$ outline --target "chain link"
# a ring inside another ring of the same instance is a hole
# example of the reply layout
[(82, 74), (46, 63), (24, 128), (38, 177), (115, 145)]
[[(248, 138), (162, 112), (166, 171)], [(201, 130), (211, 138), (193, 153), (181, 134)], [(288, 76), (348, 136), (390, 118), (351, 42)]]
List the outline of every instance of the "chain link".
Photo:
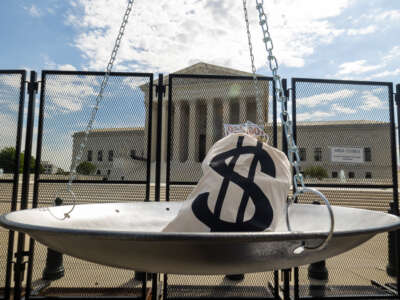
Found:
[(306, 187), (304, 181), (303, 175), (301, 174), (299, 165), (300, 159), (299, 152), (294, 140), (292, 122), (287, 110), (288, 97), (284, 91), (282, 81), (278, 73), (278, 63), (276, 57), (272, 54), (273, 46), (271, 37), (268, 29), (267, 18), (263, 8), (264, 0), (256, 0), (256, 6), (259, 16), (259, 23), (261, 26), (263, 34), (263, 39), (268, 55), (268, 59), (270, 70), (272, 71), (276, 97), (281, 104), (281, 112), (280, 116), (288, 147), (288, 156), (291, 164), (295, 171), (293, 178), (294, 190), (294, 196), (287, 202), (286, 219), (288, 228), (290, 231), (289, 215), (288, 208), (291, 203), (291, 200), (295, 200), (297, 196), (307, 192), (313, 193), (320, 197), (325, 203), (329, 213), (330, 221), (330, 228), (326, 239), (316, 246), (311, 246), (303, 245), (294, 250), (293, 254), (302, 254), (305, 250), (312, 251), (319, 251), (326, 248), (333, 235), (335, 222), (332, 208), (327, 198), (319, 191), (315, 189)]
[(282, 80), (278, 73), (279, 66), (276, 58), (272, 52), (274, 48), (271, 36), (270, 35), (266, 15), (263, 8), (264, 0), (256, 0), (256, 6), (259, 17), (259, 23), (261, 27), (263, 35), (263, 40), (268, 56), (267, 56), (270, 69), (272, 73), (275, 86), (275, 93), (278, 100), (281, 104), (281, 112), (280, 116), (288, 147), (288, 155), (291, 165), (295, 169), (294, 180), (294, 185), (296, 194), (302, 194), (305, 188), (303, 175), (301, 174), (299, 164), (300, 159), (299, 152), (294, 140), (292, 122), (288, 113), (287, 108), (288, 99), (283, 88)]
[[(67, 191), (71, 194), (73, 194), (72, 189), (71, 191), (73, 181), (76, 179), (77, 175), (76, 169), (80, 162), (82, 158), (84, 150), (86, 146), (89, 134), (92, 129), (100, 103), (103, 98), (104, 91), (108, 83), (111, 72), (119, 50), (121, 41), (125, 31), (127, 25), (134, 1), (135, 0), (128, 0), (128, 4), (124, 14), (122, 22), (109, 60), (101, 83), (99, 92), (96, 97), (95, 104), (91, 112), (89, 121), (85, 129), (84, 134), (83, 141), (80, 143), (78, 153), (75, 157), (71, 165), (69, 179), (67, 185)], [(74, 198), (72, 207), (70, 211), (65, 214), (64, 213), (65, 217), (69, 217), (69, 215), (73, 210), (75, 206), (75, 198)]]
[(251, 66), (253, 77), (253, 85), (256, 92), (257, 119), (257, 123), (258, 125), (262, 125), (264, 131), (266, 130), (266, 126), (267, 124), (265, 122), (266, 118), (264, 118), (263, 113), (264, 112), (263, 108), (263, 104), (261, 96), (261, 93), (257, 76), (256, 75), (256, 69), (254, 61), (253, 48), (251, 39), (251, 35), (248, 17), (247, 6), (246, 1), (247, 3), (247, 0), (243, 0), (243, 8), (246, 26), (248, 41), (250, 58), (251, 60)]

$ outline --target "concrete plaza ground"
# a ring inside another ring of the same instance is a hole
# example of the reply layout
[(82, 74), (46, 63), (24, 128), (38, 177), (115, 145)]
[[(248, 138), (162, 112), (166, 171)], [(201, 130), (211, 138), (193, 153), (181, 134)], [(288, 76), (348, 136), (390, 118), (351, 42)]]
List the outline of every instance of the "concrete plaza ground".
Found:
[[(383, 285), (395, 281), (386, 274), (386, 266), (388, 262), (388, 243), (387, 234), (383, 232), (364, 244), (346, 253), (327, 260), (327, 267), (329, 271), (329, 277), (328, 286), (350, 285), (361, 286), (371, 286), (371, 279)], [(140, 283), (132, 279), (135, 275), (133, 271), (112, 268), (84, 261), (68, 256), (64, 256), (65, 277), (51, 283), (50, 289), (44, 290), (42, 294), (48, 293), (55, 294), (90, 294), (94, 293), (111, 295), (116, 292), (131, 293), (133, 288), (140, 288)], [(350, 206), (385, 211), (389, 208), (389, 203), (392, 199), (392, 191), (380, 189), (372, 190), (339, 190), (325, 189), (328, 199), (335, 205)], [(183, 286), (208, 286), (219, 287), (223, 286), (234, 287), (247, 286), (249, 291), (257, 287), (266, 287), (269, 282), (273, 283), (273, 272), (246, 274), (245, 279), (239, 282), (228, 281), (224, 276), (200, 276), (168, 275), (168, 286), (178, 285)], [(143, 195), (143, 186), (113, 186), (109, 184), (98, 186), (87, 185), (81, 187), (82, 202), (99, 202), (135, 200), (139, 202)], [(47, 248), (36, 242), (34, 258), (33, 280), (34, 288), (40, 285), (43, 270), (45, 266)], [(0, 227), (0, 284), (4, 282), (8, 232)], [(10, 202), (5, 199), (10, 199), (11, 184), (1, 184), (0, 207), (0, 215), (10, 210)], [(53, 185), (43, 184), (40, 193), (41, 203), (45, 206), (49, 205), (57, 187)], [(171, 199), (183, 199), (190, 191), (191, 187), (173, 187), (171, 191)], [(299, 277), (300, 285), (308, 285), (307, 266), (300, 268)], [(140, 195), (135, 199), (131, 199), (132, 194)], [(311, 197), (304, 202), (311, 202)]]

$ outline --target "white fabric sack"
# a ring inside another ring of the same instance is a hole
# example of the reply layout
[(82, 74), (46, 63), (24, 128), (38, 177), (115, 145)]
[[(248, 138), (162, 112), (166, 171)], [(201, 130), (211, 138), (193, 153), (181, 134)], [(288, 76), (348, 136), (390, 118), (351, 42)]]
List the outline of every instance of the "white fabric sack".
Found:
[(291, 182), (291, 169), (290, 164), (285, 154), (279, 150), (264, 143), (249, 135), (241, 133), (235, 133), (227, 136), (215, 143), (209, 151), (202, 164), (203, 175), (195, 188), (184, 203), (176, 218), (169, 223), (164, 229), (165, 232), (239, 232), (264, 231), (287, 231), (286, 220), (286, 202)]

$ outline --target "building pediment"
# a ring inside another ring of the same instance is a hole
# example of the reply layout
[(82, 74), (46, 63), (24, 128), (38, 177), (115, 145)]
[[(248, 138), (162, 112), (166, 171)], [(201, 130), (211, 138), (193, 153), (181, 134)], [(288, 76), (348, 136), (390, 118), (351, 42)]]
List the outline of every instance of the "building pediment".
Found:
[(252, 76), (252, 73), (242, 71), (225, 67), (220, 66), (206, 63), (202, 62), (200, 62), (185, 68), (177, 71), (171, 74), (186, 74), (209, 75), (218, 75), (239, 76)]
[[(170, 74), (184, 74), (205, 75), (240, 76), (253, 76), (253, 74), (249, 72), (242, 71), (217, 65), (201, 62), (194, 64), (183, 69), (176, 71)], [(141, 90), (145, 92), (148, 88), (148, 83), (140, 86)], [(167, 76), (164, 76), (163, 83), (167, 85), (169, 78), (168, 74)], [(256, 75), (261, 76), (260, 73)], [(157, 83), (157, 80), (153, 81)]]

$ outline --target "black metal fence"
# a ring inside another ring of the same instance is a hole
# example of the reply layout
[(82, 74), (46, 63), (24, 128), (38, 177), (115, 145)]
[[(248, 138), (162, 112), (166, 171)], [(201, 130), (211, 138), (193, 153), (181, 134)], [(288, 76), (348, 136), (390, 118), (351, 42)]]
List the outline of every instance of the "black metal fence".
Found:
[[(150, 159), (152, 146), (151, 142), (152, 128), (152, 88), (153, 75), (136, 73), (112, 73), (93, 129), (89, 134), (87, 145), (82, 154), (82, 163), (77, 165), (78, 175), (73, 190), (78, 197), (78, 203), (95, 203), (137, 201), (150, 201), (150, 191), (151, 163)], [(49, 161), (57, 170), (43, 174), (36, 172), (34, 188), (33, 207), (52, 206), (56, 197), (72, 201), (65, 188), (68, 178), (66, 174), (77, 155), (85, 136), (83, 130), (93, 107), (93, 101), (104, 74), (95, 72), (65, 72), (43, 71), (42, 80), (38, 129), (38, 144), (36, 156), (43, 163)], [(34, 294), (55, 295), (70, 293), (83, 296), (99, 293), (104, 296), (122, 293), (131, 297), (140, 297), (142, 292), (142, 282), (135, 279), (133, 272), (89, 263), (69, 256), (64, 256), (65, 275), (53, 283), (42, 292), (47, 249), (40, 245), (35, 245), (35, 256), (29, 260), (29, 269), (27, 286), (33, 289)], [(96, 169), (91, 172), (84, 167)]]
[[(292, 107), (295, 135), (300, 152), (301, 160), (300, 164), (307, 184), (322, 189), (332, 204), (379, 210), (398, 214), (397, 165), (393, 96), (393, 85), (388, 83), (310, 79), (292, 78), (293, 98)], [(346, 253), (330, 259), (318, 266), (303, 266), (294, 270), (294, 298), (325, 297), (393, 297), (397, 284), (398, 276), (386, 269), (395, 268), (394, 262), (389, 260), (389, 256), (394, 254), (394, 249), (389, 250), (389, 243), (394, 244), (394, 237), (389, 238), (389, 233), (380, 234), (361, 246)], [(313, 203), (315, 197), (305, 194), (299, 198), (299, 202)]]
[[(0, 141), (0, 147), (2, 150), (0, 160), (6, 163), (4, 168), (0, 169), (0, 198), (0, 213), (2, 214), (17, 209), (19, 178), (20, 171), (22, 167), (20, 163), (20, 158), (22, 138), (23, 118), (25, 91), (26, 72), (19, 70), (4, 70), (0, 72), (0, 127), (2, 130)], [(12, 265), (14, 250), (14, 240), (15, 234), (12, 230), (8, 232), (0, 228), (0, 271), (0, 296), (6, 298), (10, 297)]]
[[(153, 84), (153, 75), (145, 73), (113, 73), (83, 155), (78, 177), (73, 186), (80, 203), (92, 203), (134, 201), (180, 201), (186, 199), (201, 176), (201, 163), (211, 145), (224, 135), (223, 125), (251, 121), (264, 124), (272, 145), (285, 150), (281, 126), (277, 120), (280, 112), (271, 78), (259, 77), (258, 83), (263, 99), (261, 105), (255, 103), (255, 88), (251, 76), (171, 74), (167, 79), (160, 75), (157, 84)], [(387, 211), (398, 215), (397, 166), (393, 93), (393, 85), (389, 83), (319, 80), (294, 78), (292, 82), (292, 103), (294, 127), (307, 184), (322, 189), (333, 204)], [(25, 159), (21, 189), (18, 197), (18, 167), (9, 175), (1, 177), (2, 197), (0, 207), (2, 213), (17, 209), (17, 198), (21, 200), (21, 209), (54, 205), (55, 199), (60, 195), (67, 204), (72, 200), (65, 191), (70, 166), (77, 154), (103, 73), (99, 72), (77, 72), (43, 71), (41, 78), (40, 102), (36, 113), (35, 95), (37, 91), (36, 73), (32, 71), (28, 91), (29, 99), (26, 124)], [(163, 274), (164, 298), (286, 298), (334, 298), (338, 297), (385, 298), (397, 297), (398, 277), (398, 264), (395, 234), (380, 234), (360, 247), (316, 265), (297, 268), (290, 270), (250, 274), (231, 276), (194, 276)], [(133, 272), (93, 264), (64, 255), (63, 260), (64, 269), (52, 269), (53, 280), (48, 280), (48, 249), (25, 238), (23, 234), (18, 235), (18, 247), (14, 250), (13, 233), (2, 230), (0, 236), (0, 266), (0, 286), (6, 299), (60, 296), (69, 297), (112, 296), (146, 297), (148, 283)], [(0, 73), (0, 101), (2, 116), (0, 125), (12, 128), (1, 133), (1, 141), (8, 141), (2, 147), (16, 145), (15, 167), (19, 161), (23, 120), (25, 87), (25, 71), (6, 71)], [(153, 274), (153, 300), (158, 293), (159, 276)], [(31, 151), (38, 162), (34, 169), (29, 167)], [(316, 199), (302, 195), (300, 202), (311, 202)]]
[[(269, 134), (272, 143), (277, 146), (277, 131), (276, 114), (276, 101), (273, 91), (273, 83), (271, 78), (259, 76), (257, 85), (261, 95), (261, 103), (256, 103), (256, 91), (252, 77), (246, 76), (203, 75), (171, 74), (168, 79), (168, 106), (167, 133), (163, 136), (166, 140), (167, 149), (166, 158), (166, 201), (181, 201), (186, 199), (202, 175), (201, 164), (206, 154), (213, 144), (224, 136), (224, 125), (231, 124), (240, 124), (249, 121), (258, 124), (263, 124)], [(166, 293), (168, 299), (195, 298), (201, 296), (210, 298), (231, 298), (235, 297), (250, 298), (271, 298), (278, 297), (278, 287), (277, 272), (264, 272), (266, 273), (245, 274), (242, 279), (241, 274), (230, 274), (215, 276), (168, 275), (168, 282)]]

